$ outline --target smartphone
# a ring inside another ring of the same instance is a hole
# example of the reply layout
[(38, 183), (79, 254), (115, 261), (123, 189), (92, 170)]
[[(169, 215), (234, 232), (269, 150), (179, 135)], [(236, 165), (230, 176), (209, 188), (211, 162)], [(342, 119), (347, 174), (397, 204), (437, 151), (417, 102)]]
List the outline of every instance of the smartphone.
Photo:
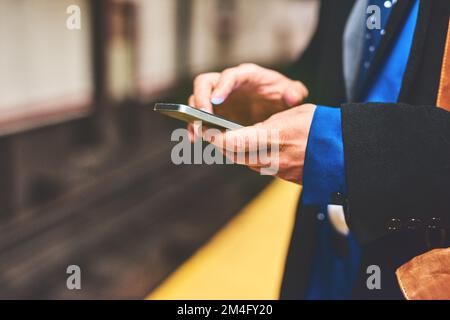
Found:
[(178, 104), (161, 103), (157, 103), (154, 107), (154, 111), (161, 113), (168, 116), (188, 123), (196, 121), (201, 121), (205, 126), (220, 129), (226, 129), (233, 130), (243, 128), (243, 126), (216, 115), (199, 110), (186, 105)]

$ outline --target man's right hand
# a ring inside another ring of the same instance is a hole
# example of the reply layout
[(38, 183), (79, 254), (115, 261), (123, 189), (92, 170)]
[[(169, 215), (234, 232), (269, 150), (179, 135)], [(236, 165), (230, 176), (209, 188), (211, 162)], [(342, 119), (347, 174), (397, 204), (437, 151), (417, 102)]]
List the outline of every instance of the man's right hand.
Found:
[[(194, 82), (194, 92), (189, 99), (189, 105), (210, 113), (216, 113), (245, 126), (254, 124), (262, 121), (276, 113), (301, 104), (308, 97), (308, 90), (301, 82), (292, 80), (277, 72), (252, 64), (243, 64), (236, 67), (224, 70), (222, 73), (207, 73), (197, 76)], [(191, 139), (195, 138), (193, 125), (190, 123), (189, 128)]]

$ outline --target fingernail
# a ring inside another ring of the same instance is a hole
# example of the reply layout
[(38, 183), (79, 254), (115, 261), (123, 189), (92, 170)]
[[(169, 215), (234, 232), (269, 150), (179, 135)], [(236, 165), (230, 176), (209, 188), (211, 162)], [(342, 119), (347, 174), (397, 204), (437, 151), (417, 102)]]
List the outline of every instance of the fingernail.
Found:
[(215, 105), (219, 105), (223, 103), (224, 102), (224, 98), (220, 97), (215, 97), (211, 99), (211, 103)]

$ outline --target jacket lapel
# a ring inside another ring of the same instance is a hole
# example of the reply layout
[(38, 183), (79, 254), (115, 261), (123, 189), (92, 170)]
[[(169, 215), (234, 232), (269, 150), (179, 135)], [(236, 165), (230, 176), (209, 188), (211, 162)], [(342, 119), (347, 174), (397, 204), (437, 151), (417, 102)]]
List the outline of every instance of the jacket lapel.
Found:
[(429, 28), (429, 24), (431, 19), (431, 8), (433, 1), (421, 1), (420, 3), (419, 14), (416, 29), (410, 54), (404, 76), (402, 88), (400, 93), (399, 100), (401, 102), (411, 95), (411, 91), (413, 88), (413, 84), (420, 65), (420, 61), (422, 61), (424, 55), (426, 36)]

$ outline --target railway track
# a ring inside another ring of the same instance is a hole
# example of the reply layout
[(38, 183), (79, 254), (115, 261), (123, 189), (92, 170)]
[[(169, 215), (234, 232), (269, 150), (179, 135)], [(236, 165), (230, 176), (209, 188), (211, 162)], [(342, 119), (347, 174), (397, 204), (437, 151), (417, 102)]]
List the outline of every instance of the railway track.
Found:
[[(138, 298), (142, 298), (205, 242), (263, 187), (269, 180), (243, 168), (227, 166), (174, 166), (169, 161), (170, 147), (146, 154), (141, 154), (132, 161), (128, 161), (70, 192), (55, 202), (33, 211), (24, 213), (0, 227), (0, 298), (50, 299), (75, 298)], [(82, 290), (72, 292), (66, 288), (66, 267), (73, 264), (80, 265), (82, 272)]]

